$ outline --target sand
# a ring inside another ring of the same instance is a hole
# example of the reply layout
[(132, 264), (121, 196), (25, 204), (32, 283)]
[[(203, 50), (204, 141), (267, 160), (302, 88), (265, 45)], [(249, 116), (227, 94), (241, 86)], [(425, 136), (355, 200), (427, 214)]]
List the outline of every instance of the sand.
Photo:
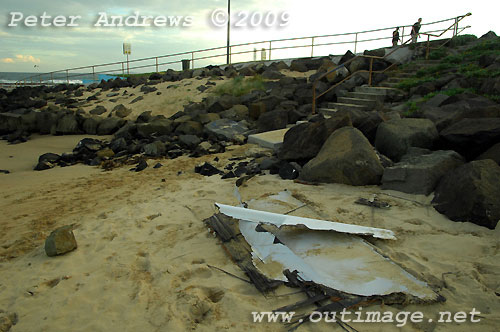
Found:
[[(30, 141), (14, 146), (0, 140), (0, 169), (10, 170), (10, 174), (0, 174), (0, 312), (16, 313), (19, 321), (10, 331), (220, 331), (286, 331), (282, 323), (252, 323), (252, 311), (268, 311), (304, 299), (303, 294), (287, 295), (295, 290), (283, 287), (265, 297), (249, 284), (213, 268), (217, 267), (242, 278), (247, 278), (228, 257), (218, 241), (201, 222), (213, 214), (215, 202), (232, 205), (239, 204), (233, 193), (236, 179), (221, 180), (219, 176), (205, 177), (193, 172), (196, 165), (208, 161), (221, 169), (230, 162), (228, 158), (251, 155), (253, 151), (267, 151), (251, 145), (230, 147), (225, 153), (197, 158), (180, 157), (174, 160), (148, 160), (150, 167), (159, 161), (165, 166), (158, 169), (148, 168), (140, 173), (130, 172), (128, 166), (105, 172), (97, 167), (78, 165), (37, 172), (32, 170), (40, 154), (70, 152), (81, 138), (90, 136), (32, 136)], [(397, 327), (395, 323), (351, 323), (358, 331), (498, 331), (500, 324), (500, 301), (495, 292), (500, 292), (500, 227), (493, 231), (470, 223), (457, 223), (436, 212), (430, 204), (432, 197), (409, 195), (393, 191), (383, 191), (377, 186), (356, 187), (334, 184), (312, 186), (281, 180), (278, 176), (267, 174), (253, 178), (239, 189), (243, 200), (264, 197), (286, 189), (302, 197), (324, 219), (366, 226), (386, 228), (396, 232), (397, 240), (369, 240), (392, 259), (448, 299), (445, 303), (429, 305), (390, 306), (372, 305), (362, 309), (366, 311), (422, 311), (425, 322)], [(135, 93), (134, 97), (105, 97), (110, 91), (102, 92), (99, 103), (91, 102), (83, 108), (86, 112), (101, 104), (109, 110), (120, 102), (133, 110), (127, 119), (134, 119), (145, 110), (169, 116), (182, 109), (185, 104), (209, 96), (212, 88), (202, 93), (195, 88), (209, 80), (205, 78), (155, 85), (162, 94), (151, 93), (144, 95), (144, 100), (130, 105), (131, 99), (144, 94), (135, 89), (120, 89), (119, 93)], [(73, 225), (78, 249), (60, 257), (47, 257), (43, 248), (44, 241), (51, 231), (63, 225)], [(479, 323), (437, 323), (438, 311), (469, 312), (474, 308), (481, 313)], [(377, 210), (353, 203), (360, 197), (369, 198), (374, 194), (393, 205), (390, 210)], [(300, 326), (299, 331), (341, 330), (325, 322)], [(82, 100), (99, 90), (84, 93)], [(304, 212), (299, 209), (292, 214), (299, 216)], [(308, 73), (295, 74), (305, 78)]]
[[(214, 266), (246, 279), (244, 275), (228, 257), (214, 236), (208, 232), (201, 220), (214, 214), (214, 202), (233, 205), (238, 203), (233, 194), (235, 179), (220, 180), (220, 176), (204, 177), (194, 172), (194, 165), (216, 158), (210, 155), (195, 159), (184, 157), (173, 160), (162, 160), (164, 167), (157, 169), (149, 168), (139, 173), (131, 172), (125, 167), (106, 172), (96, 167), (79, 165), (36, 172), (30, 170), (41, 153), (70, 151), (81, 137), (69, 136), (59, 137), (39, 136), (26, 143), (8, 146), (4, 141), (0, 142), (0, 168), (11, 170), (12, 174), (0, 174), (1, 193), (0, 200), (0, 310), (18, 314), (18, 322), (11, 331), (241, 331), (286, 331), (282, 323), (252, 323), (253, 311), (269, 311), (302, 299), (302, 295), (280, 296), (294, 291), (283, 287), (266, 298), (251, 285), (210, 267)], [(409, 323), (401, 329), (394, 324), (351, 323), (359, 331), (497, 331), (500, 323), (498, 292), (500, 279), (499, 230), (491, 230), (468, 223), (451, 222), (428, 205), (432, 197), (416, 196), (381, 190), (376, 186), (356, 187), (333, 184), (310, 186), (279, 179), (275, 174), (254, 177), (239, 189), (244, 201), (288, 189), (312, 203), (311, 207), (330, 220), (391, 229), (396, 233), (397, 241), (370, 240), (392, 259), (447, 297), (447, 303), (398, 307), (375, 305), (362, 309), (373, 311), (422, 311), (426, 318), (437, 319), (437, 311), (481, 311), (481, 323)], [(44, 254), (43, 243), (50, 231), (62, 225), (73, 225), (79, 248), (63, 256), (49, 258)], [(417, 201), (423, 204), (379, 194), (393, 206), (390, 210), (376, 210), (353, 203), (359, 197), (369, 197), (374, 193), (386, 193)], [(215, 165), (222, 168), (232, 156), (242, 156), (258, 148), (246, 145), (218, 155), (220, 159)], [(308, 324), (301, 326), (300, 331), (332, 330), (328, 323)]]

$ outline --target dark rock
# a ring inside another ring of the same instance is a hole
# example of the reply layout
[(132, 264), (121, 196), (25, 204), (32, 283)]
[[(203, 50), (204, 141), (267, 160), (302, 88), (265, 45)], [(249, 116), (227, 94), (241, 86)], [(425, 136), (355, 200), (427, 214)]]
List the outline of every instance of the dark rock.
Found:
[(163, 135), (167, 135), (172, 133), (174, 127), (173, 125), (173, 121), (166, 119), (161, 119), (159, 120), (155, 120), (148, 123), (138, 123), (136, 127), (137, 135), (142, 138), (158, 137)]
[(219, 170), (215, 167), (209, 163), (204, 163), (203, 165), (197, 166), (195, 168), (195, 173), (197, 173), (204, 176), (212, 176), (218, 174), (223, 174), (223, 172)]
[(267, 69), (262, 73), (262, 77), (265, 79), (279, 79), (285, 76), (285, 75), (281, 73), (277, 70), (271, 69)]
[(355, 127), (361, 131), (368, 139), (371, 143), (375, 143), (376, 134), (378, 127), (383, 121), (383, 115), (375, 111), (370, 112), (366, 112), (366, 116), (363, 121), (356, 126)]
[(111, 141), (110, 146), (111, 149), (116, 153), (123, 151), (127, 149), (127, 143), (125, 139), (126, 138), (121, 137), (119, 138), (117, 138)]
[[(204, 125), (210, 122), (218, 120), (221, 118), (219, 114), (215, 113), (203, 113), (205, 114), (200, 114), (195, 117), (195, 120), (199, 122)], [(224, 113), (223, 111), (221, 114)], [(227, 112), (226, 110), (225, 112)]]
[(176, 129), (175, 128), (175, 133), (179, 134), (180, 135), (184, 134), (185, 135), (201, 135), (203, 132), (203, 127), (201, 123), (194, 121), (185, 121), (178, 125)]
[(39, 164), (41, 162), (57, 163), (60, 160), (61, 156), (57, 154), (53, 153), (47, 153), (40, 155), (38, 160)]
[(410, 94), (413, 95), (417, 95), (424, 96), (430, 93), (435, 91), (436, 89), (435, 85), (431, 82), (427, 82), (414, 88), (410, 89)]
[(220, 178), (223, 179), (228, 179), (237, 177), (233, 171), (230, 171), (226, 173)]
[(92, 109), (89, 113), (93, 115), (101, 115), (107, 112), (106, 108), (104, 106), (98, 105), (100, 106), (96, 106), (93, 110)]
[(247, 127), (237, 122), (227, 119), (221, 119), (209, 123), (205, 125), (204, 129), (207, 134), (211, 134), (222, 140), (231, 141), (243, 142), (246, 138), (242, 135), (249, 130)]
[(358, 186), (365, 185), (375, 185), (379, 184), (383, 173), (383, 168), (373, 148), (368, 141), (360, 131), (352, 127), (345, 127), (337, 130), (327, 139), (317, 156), (305, 165), (300, 175), (301, 180), (316, 182), (339, 183)]
[(145, 154), (146, 155), (154, 157), (158, 157), (165, 154), (166, 152), (166, 148), (164, 143), (160, 141), (155, 141), (152, 143), (150, 143), (143, 146), (143, 150)]
[(278, 173), (281, 178), (285, 180), (293, 180), (299, 177), (300, 172), (301, 168), (295, 163), (284, 163), (279, 169), (279, 173)]
[(124, 118), (131, 114), (132, 110), (127, 108), (122, 104), (118, 104), (120, 105), (117, 105), (113, 108), (112, 113), (114, 113), (114, 115), (120, 118)]
[(258, 120), (258, 128), (260, 132), (264, 132), (269, 131), (285, 128), (288, 123), (288, 112), (285, 110), (273, 110), (275, 111), (268, 112), (261, 114)]
[(201, 143), (201, 141), (199, 137), (194, 135), (180, 135), (179, 138), (179, 140), (182, 144), (191, 149), (195, 148), (195, 147)]
[(68, 225), (67, 226), (63, 226), (51, 232), (45, 241), (45, 244), (44, 248), (47, 256), (51, 257), (65, 254), (76, 249), (77, 248), (77, 244), (76, 240), (72, 231), (72, 226)]
[(56, 166), (52, 163), (47, 161), (41, 161), (43, 162), (38, 162), (34, 169), (34, 170), (38, 171), (50, 169)]
[(429, 119), (420, 119), (406, 118), (404, 119), (387, 121), (380, 124), (377, 130), (375, 142), (376, 149), (394, 161), (399, 161), (403, 155), (405, 155), (410, 147), (432, 148), (439, 136), (435, 126)]
[(137, 123), (145, 123), (149, 122), (152, 118), (152, 112), (150, 111), (144, 111), (137, 117), (136, 122)]
[(439, 93), (431, 98), (425, 102), (425, 106), (430, 107), (438, 107), (442, 105), (446, 100), (450, 98), (450, 97), (444, 94)]
[(97, 131), (98, 136), (99, 135), (110, 135), (114, 133), (122, 127), (126, 122), (125, 120), (113, 117), (104, 119), (98, 126)]
[(464, 163), (464, 158), (454, 151), (436, 151), (431, 153), (416, 156), (411, 156), (405, 155), (400, 162), (391, 167), (385, 168), (382, 179), (382, 189), (386, 189), (395, 190), (411, 194), (420, 194), (429, 195), (435, 188), (440, 178), (452, 170), (460, 166)]
[(327, 139), (337, 129), (347, 126), (353, 126), (348, 115), (339, 115), (326, 120), (324, 119), (318, 122), (312, 123), (303, 123), (289, 129), (284, 136), (284, 141), (278, 155), (280, 159), (287, 160), (308, 160), (316, 156)]
[(262, 114), (266, 112), (266, 104), (262, 102), (257, 102), (259, 103), (254, 103), (250, 105), (249, 110), (249, 115), (251, 119), (257, 120), (260, 116)]
[(466, 118), (441, 131), (440, 134), (443, 142), (443, 146), (454, 150), (465, 156), (467, 160), (472, 160), (495, 144), (500, 142), (500, 118), (478, 118), (474, 119)]
[(137, 97), (130, 102), (129, 104), (131, 104), (135, 103), (144, 99), (144, 98), (143, 96), (139, 96)]
[(500, 165), (500, 143), (497, 143), (490, 148), (479, 156), (475, 159), (478, 160), (490, 159), (494, 161), (498, 164)]
[(96, 135), (97, 133), (97, 129), (99, 125), (102, 121), (103, 119), (97, 116), (91, 116), (93, 117), (86, 118), (83, 123), (82, 126), (83, 132), (86, 134), (92, 135)]
[(436, 210), (454, 221), (471, 222), (494, 230), (500, 218), (500, 173), (500, 167), (493, 161), (488, 159), (486, 160), (472, 161), (450, 172), (443, 177), (439, 183), (435, 191), (435, 196), (432, 202)]
[(55, 134), (60, 135), (65, 135), (76, 134), (80, 133), (78, 122), (75, 115), (73, 114), (67, 114), (58, 120), (55, 131)]
[(298, 59), (291, 61), (290, 69), (291, 71), (306, 72), (308, 71), (308, 69), (306, 65), (301, 61)]
[[(51, 133), (51, 129), (56, 127), (57, 121), (57, 115), (53, 113), (45, 111), (41, 111), (43, 112), (38, 112), (36, 115), (36, 119), (38, 130), (40, 134), (49, 134)], [(0, 121), (1, 123), (1, 118)]]
[(103, 146), (103, 142), (99, 140), (90, 138), (84, 138), (78, 142), (73, 151), (78, 152), (83, 149), (94, 152), (99, 151)]
[(342, 57), (339, 62), (339, 65), (344, 63), (355, 57), (355, 56), (350, 50), (346, 52)]
[(233, 107), (227, 110), (220, 113), (220, 116), (234, 121), (240, 121), (248, 118), (249, 114), (249, 111), (247, 106), (243, 105), (234, 105)]
[(164, 166), (160, 163), (156, 163), (158, 164), (154, 164), (156, 165), (152, 167), (155, 169), (158, 169)]
[(132, 171), (138, 172), (142, 171), (148, 167), (146, 160), (142, 159), (141, 159), (138, 164), (133, 168), (129, 170)]
[(358, 57), (350, 62), (347, 66), (348, 69), (351, 74), (361, 70), (368, 70), (369, 68), (369, 63), (368, 59), (362, 57)]
[(158, 89), (155, 87), (149, 86), (147, 85), (143, 85), (140, 90), (142, 92), (145, 94), (157, 91)]

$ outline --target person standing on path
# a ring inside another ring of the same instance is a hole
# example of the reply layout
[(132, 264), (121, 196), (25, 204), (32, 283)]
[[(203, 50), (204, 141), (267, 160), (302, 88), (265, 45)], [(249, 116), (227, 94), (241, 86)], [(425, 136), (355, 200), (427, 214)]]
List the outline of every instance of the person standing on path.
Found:
[(421, 24), (422, 18), (419, 18), (417, 22), (416, 21), (412, 27), (411, 35), (412, 41), (412, 43), (416, 43), (419, 35), (419, 31), (421, 27)]
[(397, 27), (393, 32), (392, 43), (394, 48), (395, 47), (399, 44), (398, 43), (400, 38), (399, 37), (399, 27)]

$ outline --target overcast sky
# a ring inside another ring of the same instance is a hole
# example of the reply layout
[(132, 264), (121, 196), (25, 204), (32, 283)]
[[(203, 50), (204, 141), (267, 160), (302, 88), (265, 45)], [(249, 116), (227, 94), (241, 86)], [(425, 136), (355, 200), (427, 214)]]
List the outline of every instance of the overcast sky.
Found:
[[(49, 1), (19, 0), (1, 0), (0, 19), (0, 71), (45, 72), (62, 69), (125, 60), (122, 50), (123, 41), (132, 44), (131, 59), (223, 46), (226, 44), (226, 27), (217, 28), (210, 23), (211, 14), (216, 8), (227, 10), (227, 0), (151, 0), (143, 1), (121, 0), (53, 0)], [(280, 16), (286, 10), (289, 24), (280, 28), (278, 19), (274, 27), (265, 27), (264, 23), (254, 28), (248, 27), (231, 28), (231, 44), (266, 40), (342, 33), (413, 24), (418, 17), (423, 17), (423, 23), (454, 17), (471, 11), (472, 15), (461, 24), (473, 26), (467, 32), (479, 36), (491, 30), (500, 33), (500, 22), (498, 18), (500, 6), (498, 1), (426, 1), (386, 1), (282, 0), (231, 0), (233, 18), (240, 11), (265, 15), (270, 12)], [(192, 16), (192, 25), (187, 27), (94, 27), (101, 12), (111, 15), (121, 15), (125, 18), (137, 11), (139, 15), (164, 16)], [(39, 21), (36, 27), (25, 27), (22, 21), (17, 21), (17, 26), (9, 27), (12, 12), (20, 12), (25, 17), (31, 15), (40, 16), (45, 12), (49, 15), (82, 16), (76, 22), (79, 27), (42, 27)], [(316, 47), (314, 55), (343, 53), (348, 49), (354, 50), (353, 44), (344, 44), (340, 46)], [(273, 51), (272, 58), (284, 58), (294, 56), (311, 56), (311, 47), (289, 51)], [(368, 43), (358, 46), (358, 51), (379, 46), (390, 45), (390, 40), (374, 43)], [(354, 36), (332, 39), (316, 39), (316, 43), (354, 40)], [(253, 59), (253, 54), (233, 58), (233, 62)], [(236, 51), (267, 47), (267, 43)], [(219, 64), (225, 61), (224, 56), (212, 61)], [(390, 30), (376, 36), (391, 36)], [(220, 54), (224, 50), (196, 56)], [(310, 39), (294, 43), (310, 44)], [(208, 60), (194, 63), (206, 65)], [(252, 24), (249, 19), (240, 23)], [(274, 46), (286, 46), (283, 42)], [(178, 60), (186, 56), (171, 59)]]

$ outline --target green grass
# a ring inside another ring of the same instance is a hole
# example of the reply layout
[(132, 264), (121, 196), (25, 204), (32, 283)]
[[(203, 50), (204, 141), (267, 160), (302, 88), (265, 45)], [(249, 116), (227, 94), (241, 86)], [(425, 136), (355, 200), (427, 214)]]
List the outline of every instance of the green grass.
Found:
[(443, 48), (438, 48), (440, 49), (432, 50), (429, 54), (429, 59), (432, 60), (438, 60), (442, 59), (447, 56), (448, 52), (447, 50)]
[(227, 94), (238, 97), (246, 94), (254, 90), (265, 90), (264, 80), (259, 74), (249, 78), (238, 76), (229, 81), (219, 85), (213, 90), (213, 93), (220, 96)]
[(452, 47), (462, 46), (470, 43), (478, 39), (477, 38), (475, 35), (467, 34), (463, 34), (465, 35), (460, 35), (455, 37), (450, 41), (449, 46)]

